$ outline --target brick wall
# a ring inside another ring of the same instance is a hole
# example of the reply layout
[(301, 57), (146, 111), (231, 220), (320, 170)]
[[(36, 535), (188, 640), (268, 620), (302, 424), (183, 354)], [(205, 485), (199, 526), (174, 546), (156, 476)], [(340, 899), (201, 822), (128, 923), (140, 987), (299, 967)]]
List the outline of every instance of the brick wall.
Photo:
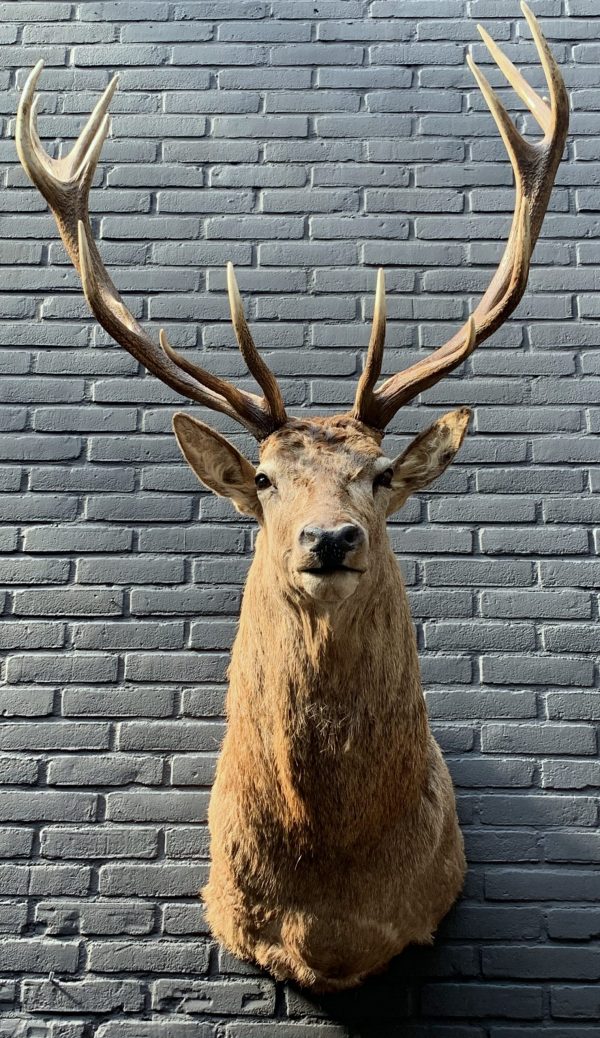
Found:
[[(349, 405), (367, 338), (376, 265), (386, 265), (389, 296), (387, 373), (432, 349), (460, 324), (490, 277), (511, 219), (511, 175), (497, 132), (463, 60), (468, 46), (490, 67), (474, 26), (480, 18), (539, 88), (543, 80), (526, 27), (514, 0), (256, 0), (47, 3), (0, 3), (2, 116), (0, 424), (2, 650), (0, 757), (0, 1036), (34, 1038), (533, 1038), (583, 1038), (597, 1033), (600, 917), (596, 788), (600, 782), (595, 722), (600, 718), (592, 651), (597, 648), (598, 438), (599, 192), (599, 13), (596, 0), (539, 0), (533, 5), (565, 73), (573, 106), (572, 135), (538, 248), (527, 295), (514, 318), (457, 373), (400, 412), (388, 442), (393, 451), (444, 409), (470, 403), (477, 417), (458, 462), (430, 492), (411, 502), (389, 528), (410, 588), (431, 718), (455, 778), (470, 867), (465, 897), (443, 926), (434, 949), (409, 951), (384, 978), (340, 999), (313, 1000), (233, 960), (210, 943), (195, 894), (207, 870), (206, 802), (223, 724), (224, 672), (251, 550), (252, 525), (197, 487), (169, 431), (177, 399), (94, 327), (44, 204), (17, 165), (13, 137), (18, 90), (38, 56), (46, 58), (40, 126), (43, 138), (72, 138), (114, 69), (122, 81), (91, 205), (103, 255), (134, 312), (156, 328), (164, 323), (175, 346), (202, 350), (208, 368), (238, 378), (245, 375), (227, 318), (223, 264), (234, 260), (252, 323), (292, 406), (324, 411)], [(212, 415), (211, 422), (251, 449), (232, 425)]]

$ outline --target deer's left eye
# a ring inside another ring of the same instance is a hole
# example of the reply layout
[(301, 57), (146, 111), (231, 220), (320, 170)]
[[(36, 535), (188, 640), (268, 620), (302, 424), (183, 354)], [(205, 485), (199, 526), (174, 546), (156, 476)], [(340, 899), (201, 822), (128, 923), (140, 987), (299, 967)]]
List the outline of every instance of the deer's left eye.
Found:
[(388, 488), (391, 487), (393, 476), (393, 469), (390, 467), (378, 474), (373, 481), (373, 486), (374, 490), (380, 487)]
[(255, 484), (258, 490), (263, 490), (267, 489), (272, 486), (272, 484), (267, 475), (263, 473), (258, 473), (255, 477)]

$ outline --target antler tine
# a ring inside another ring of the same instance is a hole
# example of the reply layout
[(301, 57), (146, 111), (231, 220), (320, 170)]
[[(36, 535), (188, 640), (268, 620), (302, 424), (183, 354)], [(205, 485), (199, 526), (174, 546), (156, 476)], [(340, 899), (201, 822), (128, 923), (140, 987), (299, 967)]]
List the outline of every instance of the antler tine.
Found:
[(279, 424), (284, 424), (287, 418), (283, 398), (278, 383), (270, 370), (259, 354), (254, 342), (246, 320), (232, 262), (227, 262), (227, 288), (232, 322), (240, 350), (248, 369), (262, 389), (272, 415)]
[(31, 71), (24, 87), (18, 108), (15, 133), (17, 150), (20, 161), (29, 178), (33, 181), (45, 197), (51, 186), (49, 173), (52, 160), (42, 151), (35, 127), (35, 105), (37, 101), (35, 94), (36, 86), (43, 67), (43, 62), (41, 59)]
[[(568, 97), (565, 85), (557, 63), (553, 55), (534, 15), (525, 0), (521, 0), (521, 8), (532, 34), (543, 68), (549, 93), (554, 124), (550, 130), (566, 116), (568, 120)], [(565, 134), (568, 127), (565, 125)]]
[(515, 174), (515, 206), (509, 237), (500, 263), (485, 293), (469, 319), (451, 338), (431, 355), (390, 378), (367, 398), (357, 396), (353, 415), (375, 428), (382, 430), (400, 407), (419, 393), (433, 385), (458, 365), (508, 318), (522, 297), (526, 286), (532, 252), (539, 234), (564, 146), (568, 127), (568, 98), (560, 71), (535, 18), (523, 1), (521, 7), (531, 30), (546, 78), (550, 100), (550, 107), (539, 96), (486, 32), (479, 27), (483, 40), (498, 66), (539, 123), (544, 135), (540, 141), (533, 143), (526, 141), (517, 130), (487, 79), (469, 55), (467, 59), (502, 137)]
[[(112, 79), (94, 108), (78, 138), (64, 161), (68, 163), (73, 173), (77, 173), (80, 164), (85, 158), (90, 146), (95, 139), (102, 124), (106, 122), (108, 131), (108, 125), (107, 114), (110, 102), (117, 88), (119, 80), (118, 73)], [(97, 151), (97, 158), (99, 157), (101, 146)]]
[[(546, 104), (532, 88), (519, 71), (504, 54), (501, 49), (482, 26), (478, 24), (477, 29), (490, 54), (517, 94), (533, 114), (543, 131), (547, 132), (552, 126), (552, 113)], [(477, 78), (476, 67), (469, 54), (467, 59), (474, 74)]]
[[(25, 171), (49, 204), (68, 254), (81, 277), (84, 293), (91, 309), (101, 326), (151, 372), (177, 392), (230, 417), (241, 424), (260, 441), (285, 422), (287, 415), (277, 386), (277, 407), (270, 406), (276, 401), (274, 376), (269, 372), (270, 382), (263, 398), (238, 388), (189, 361), (170, 346), (163, 331), (158, 346), (141, 327), (125, 305), (104, 266), (92, 234), (88, 210), (89, 192), (102, 147), (111, 126), (107, 110), (117, 84), (117, 77), (113, 78), (100, 99), (71, 151), (62, 159), (53, 159), (44, 151), (37, 133), (35, 114), (35, 90), (43, 64), (39, 61), (28, 77), (18, 109), (16, 136), (18, 154)], [(259, 359), (259, 364), (254, 363), (253, 375), (260, 371), (264, 390), (266, 365)]]
[(386, 322), (385, 276), (384, 271), (381, 267), (378, 271), (371, 332), (365, 365), (357, 386), (355, 402), (353, 414), (358, 417), (369, 412), (372, 406), (373, 396), (373, 390), (380, 376), (385, 342)]

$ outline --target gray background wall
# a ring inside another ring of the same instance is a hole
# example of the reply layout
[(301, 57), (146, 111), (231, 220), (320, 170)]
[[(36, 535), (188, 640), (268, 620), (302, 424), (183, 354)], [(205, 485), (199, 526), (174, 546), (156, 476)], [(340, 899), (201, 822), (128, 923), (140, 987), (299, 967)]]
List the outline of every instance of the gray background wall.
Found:
[[(539, 87), (542, 73), (517, 3), (486, 0), (158, 0), (154, 2), (0, 3), (2, 101), (0, 475), (3, 683), (0, 689), (0, 855), (0, 1035), (36, 1038), (369, 1038), (532, 1038), (582, 1038), (598, 1031), (600, 948), (597, 721), (600, 717), (592, 652), (597, 643), (598, 445), (598, 335), (600, 24), (596, 0), (539, 0), (534, 5), (571, 89), (572, 133), (523, 303), (515, 316), (464, 368), (398, 414), (389, 446), (395, 450), (444, 409), (470, 403), (477, 417), (457, 464), (430, 492), (411, 502), (390, 529), (410, 590), (431, 717), (456, 782), (470, 865), (465, 898), (442, 927), (434, 949), (411, 951), (361, 992), (320, 1002), (280, 986), (211, 945), (196, 895), (207, 869), (206, 801), (223, 725), (224, 672), (251, 550), (252, 526), (196, 486), (169, 432), (171, 414), (182, 402), (143, 371), (91, 322), (45, 206), (15, 162), (14, 113), (26, 70), (43, 55), (41, 134), (47, 139), (72, 138), (114, 69), (122, 80), (91, 206), (103, 256), (135, 313), (155, 328), (166, 324), (173, 344), (203, 352), (206, 367), (237, 379), (245, 377), (227, 317), (223, 264), (234, 259), (256, 333), (292, 405), (321, 412), (349, 405), (367, 338), (376, 265), (387, 266), (390, 318), (386, 372), (406, 364), (443, 341), (466, 316), (499, 259), (512, 205), (511, 175), (496, 129), (463, 61), (468, 45), (490, 70), (474, 26), (480, 18)], [(213, 423), (245, 442), (232, 426), (214, 416)]]

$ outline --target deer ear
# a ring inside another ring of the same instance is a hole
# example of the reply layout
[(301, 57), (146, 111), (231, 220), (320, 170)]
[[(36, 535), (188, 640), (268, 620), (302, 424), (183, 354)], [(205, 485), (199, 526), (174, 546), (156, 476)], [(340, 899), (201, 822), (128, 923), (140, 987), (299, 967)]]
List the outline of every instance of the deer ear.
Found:
[(467, 407), (445, 414), (419, 435), (400, 456), (395, 459), (392, 466), (394, 473), (391, 485), (392, 492), (387, 514), (389, 515), (398, 510), (412, 493), (425, 487), (441, 475), (453, 460), (464, 439), (472, 412)]
[(173, 419), (173, 428), (179, 446), (186, 460), (198, 479), (217, 495), (229, 498), (239, 512), (260, 518), (262, 514), (254, 481), (255, 475), (255, 468), (237, 449), (218, 433), (203, 423), (184, 413), (176, 413)]

